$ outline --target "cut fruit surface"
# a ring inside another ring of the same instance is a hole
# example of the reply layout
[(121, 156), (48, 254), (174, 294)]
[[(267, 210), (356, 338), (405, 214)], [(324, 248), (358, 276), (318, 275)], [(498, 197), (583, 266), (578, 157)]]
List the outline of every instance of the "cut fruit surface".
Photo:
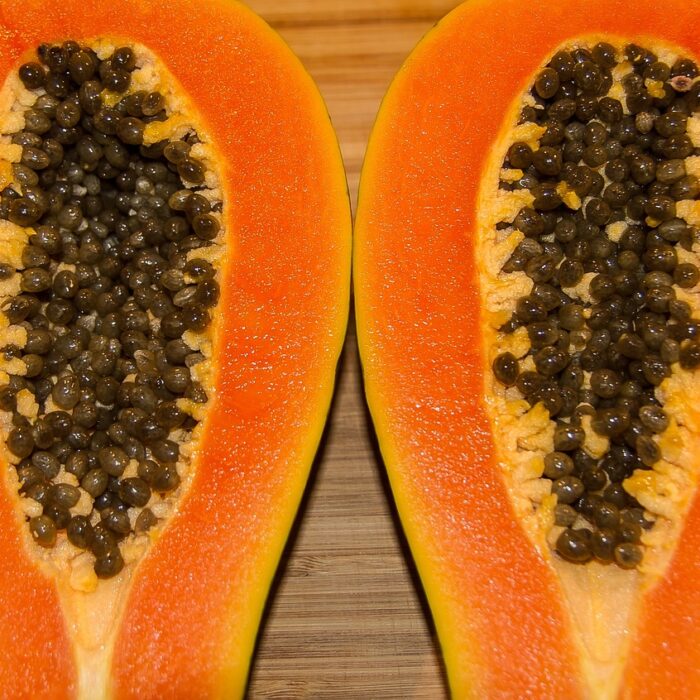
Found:
[(2, 299), (0, 401), (6, 467), (0, 492), (0, 522), (3, 526), (0, 637), (11, 641), (0, 663), (0, 696), (21, 685), (28, 697), (228, 697), (242, 695), (262, 607), (321, 435), (345, 330), (349, 297), (350, 213), (337, 142), (315, 85), (278, 36), (251, 12), (234, 2), (212, 2), (196, 7), (174, 0), (142, 3), (29, 3), (23, 8), (3, 8), (0, 71), (5, 82), (0, 103), (0, 292)]
[(116, 47), (103, 40), (90, 46), (41, 44), (37, 52), (39, 61), (27, 61), (5, 83), (3, 101), (11, 107), (0, 119), (5, 124), (8, 160), (0, 206), (6, 252), (2, 270), (6, 327), (0, 333), (4, 384), (0, 389), (9, 461), (15, 466), (21, 503), (34, 544), (47, 551), (35, 553), (79, 591), (92, 592), (100, 579), (112, 578), (139, 560), (186, 490), (213, 388), (212, 350), (220, 291), (219, 272), (227, 258), (224, 202), (213, 147), (165, 69), (142, 47)]
[[(645, 695), (644, 657), (653, 653), (657, 673), (667, 665), (688, 682), (697, 668), (693, 605), (671, 614), (669, 602), (675, 594), (692, 600), (697, 585), (674, 572), (691, 564), (692, 525), (697, 507), (696, 420), (691, 406), (695, 388), (693, 337), (677, 334), (679, 318), (691, 325), (696, 317), (696, 175), (697, 43), (687, 29), (698, 19), (696, 11), (672, 2), (661, 10), (648, 3), (597, 2), (583, 8), (567, 2), (548, 9), (515, 2), (465, 4), (439, 23), (407, 60), (385, 98), (372, 135), (362, 175), (356, 227), (355, 286), (359, 343), (369, 404), (399, 510), (430, 601), (455, 697), (628, 697), (670, 697), (682, 691), (653, 682), (656, 694)], [(613, 308), (615, 299), (634, 296), (623, 284), (642, 288), (636, 307)], [(630, 239), (635, 234), (645, 241), (632, 261)], [(633, 427), (624, 439), (613, 424), (619, 419)], [(643, 337), (643, 356), (638, 350), (625, 334)]]

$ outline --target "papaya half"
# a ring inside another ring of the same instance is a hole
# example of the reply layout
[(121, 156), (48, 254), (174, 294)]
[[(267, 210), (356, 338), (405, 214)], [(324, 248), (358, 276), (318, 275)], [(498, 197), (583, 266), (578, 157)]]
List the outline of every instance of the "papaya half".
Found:
[(399, 513), (430, 604), (454, 697), (623, 698), (700, 697), (700, 584), (697, 409), (698, 319), (699, 74), (698, 7), (688, 3), (604, 0), (587, 3), (472, 0), (445, 16), (409, 56), (386, 94), (373, 129), (362, 171), (355, 231), (354, 273), (358, 339), (367, 399)]
[(0, 384), (2, 475), (0, 490), (0, 698), (241, 697), (267, 592), (303, 491), (329, 406), (348, 314), (350, 259), (350, 210), (339, 148), (320, 94), (296, 57), (264, 22), (239, 3), (222, 0), (193, 4), (182, 0), (29, 1), (0, 7)]

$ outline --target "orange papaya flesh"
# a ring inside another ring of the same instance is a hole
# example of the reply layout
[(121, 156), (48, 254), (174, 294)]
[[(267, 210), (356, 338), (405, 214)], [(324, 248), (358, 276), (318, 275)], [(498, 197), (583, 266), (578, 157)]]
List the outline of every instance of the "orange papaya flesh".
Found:
[[(633, 697), (697, 696), (697, 556), (695, 523), (700, 506), (694, 496), (672, 559), (661, 577), (637, 582), (635, 572), (618, 572), (632, 599), (621, 644), (611, 655), (613, 670), (588, 655), (577, 628), (581, 607), (603, 627), (610, 622), (594, 612), (601, 600), (581, 600), (612, 574), (601, 565), (562, 568), (534, 545), (517, 520), (497, 459), (497, 448), (484, 397), (484, 374), (491, 371), (486, 346), (476, 239), (484, 178), (493, 167), (504, 128), (512, 129), (515, 107), (539, 70), (558, 47), (583, 37), (623, 37), (625, 42), (659, 41), (678, 47), (681, 55), (698, 56), (698, 43), (690, 28), (697, 22), (697, 10), (672, 1), (661, 8), (649, 3), (595, 2), (584, 7), (568, 1), (552, 7), (521, 2), (467, 2), (441, 21), (408, 58), (385, 97), (371, 137), (362, 174), (356, 223), (355, 284), (358, 334), (367, 398), (399, 511), (432, 608), (454, 697)], [(602, 688), (590, 678), (607, 671), (614, 680)]]
[[(78, 2), (29, 2), (23, 7), (6, 7), (0, 13), (1, 75), (8, 76), (44, 42), (109, 40), (146, 46), (169, 70), (211, 141), (223, 192), (227, 255), (218, 271), (221, 288), (213, 350), (213, 402), (204, 420), (190, 484), (170, 521), (118, 589), (112, 581), (100, 582), (93, 593), (66, 593), (66, 585), (40, 565), (18, 517), (16, 493), (4, 486), (0, 491), (3, 567), (0, 577), (0, 635), (7, 650), (0, 660), (0, 697), (229, 697), (242, 695), (262, 607), (322, 431), (347, 318), (349, 292), (350, 220), (346, 186), (337, 143), (320, 95), (296, 58), (262, 21), (237, 2), (215, 1), (193, 8), (185, 0), (159, 2), (93, 3), (89, 8)], [(101, 651), (86, 644), (81, 634), (98, 620), (108, 642)]]

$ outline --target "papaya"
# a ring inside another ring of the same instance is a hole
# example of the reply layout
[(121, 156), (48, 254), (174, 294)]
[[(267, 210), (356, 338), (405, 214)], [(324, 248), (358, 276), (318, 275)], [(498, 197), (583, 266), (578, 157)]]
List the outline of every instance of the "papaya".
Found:
[(264, 603), (323, 430), (348, 315), (350, 284), (350, 207), (338, 145), (320, 94), (297, 58), (262, 20), (239, 3), (219, 0), (193, 5), (185, 0), (127, 0), (121, 3), (32, 0), (0, 9), (0, 405), (2, 442), (0, 609), (0, 698), (242, 697)]
[(354, 284), (358, 340), (367, 400), (397, 507), (434, 618), (454, 698), (700, 698), (700, 589), (697, 390), (698, 343), (699, 83), (697, 26), (700, 8), (680, 2), (564, 1), (555, 3), (477, 0), (462, 4), (434, 27), (406, 60), (384, 98), (371, 135), (361, 176), (355, 229)]

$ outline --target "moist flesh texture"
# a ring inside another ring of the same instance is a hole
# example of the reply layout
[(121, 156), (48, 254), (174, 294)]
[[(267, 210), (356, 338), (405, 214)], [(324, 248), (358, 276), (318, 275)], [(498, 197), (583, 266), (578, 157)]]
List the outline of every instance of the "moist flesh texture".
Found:
[(213, 151), (191, 108), (164, 67), (144, 48), (97, 40), (87, 46), (71, 42), (41, 45), (4, 83), (1, 102), (0, 227), (3, 245), (0, 255), (2, 343), (0, 395), (6, 458), (11, 465), (7, 487), (18, 493), (18, 517), (23, 521), (32, 555), (76, 591), (93, 593), (102, 579), (127, 578), (173, 510), (190, 480), (199, 430), (211, 393), (211, 348), (215, 310), (219, 294), (217, 270), (222, 257), (221, 200)]
[(485, 373), (485, 393), (503, 470), (516, 512), (533, 542), (557, 570), (584, 648), (583, 663), (591, 677), (604, 678), (614, 696), (620, 665), (639, 589), (652, 584), (668, 563), (694, 489), (693, 457), (698, 435), (692, 401), (698, 380), (694, 371), (700, 362), (697, 246), (700, 88), (697, 64), (682, 52), (653, 42), (638, 45), (599, 37), (567, 43), (536, 73), (525, 97), (517, 98), (511, 126), (497, 145), (482, 189), (479, 245), (489, 368)]

